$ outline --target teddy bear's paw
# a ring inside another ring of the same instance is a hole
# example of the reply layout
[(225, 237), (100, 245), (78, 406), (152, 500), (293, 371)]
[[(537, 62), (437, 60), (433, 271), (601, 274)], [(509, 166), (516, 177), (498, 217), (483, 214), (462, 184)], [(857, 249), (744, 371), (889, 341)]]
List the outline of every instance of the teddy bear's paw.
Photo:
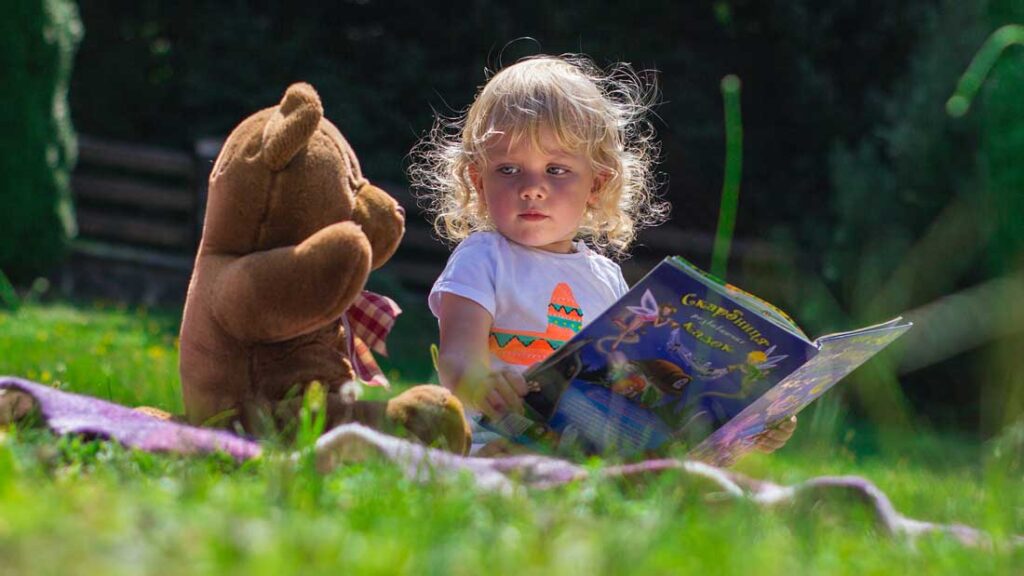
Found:
[(181, 419), (166, 411), (158, 408), (147, 406), (139, 406), (133, 408), (134, 411), (140, 413), (165, 421), (180, 421)]
[(425, 444), (440, 447), (458, 454), (468, 454), (472, 439), (471, 432), (461, 402), (446, 388), (433, 385), (422, 385), (411, 388), (387, 402), (386, 417), (390, 425), (402, 427)]
[(19, 390), (11, 389), (0, 389), (0, 426), (7, 425), (18, 421), (26, 417), (37, 408), (37, 404), (34, 398), (30, 395)]

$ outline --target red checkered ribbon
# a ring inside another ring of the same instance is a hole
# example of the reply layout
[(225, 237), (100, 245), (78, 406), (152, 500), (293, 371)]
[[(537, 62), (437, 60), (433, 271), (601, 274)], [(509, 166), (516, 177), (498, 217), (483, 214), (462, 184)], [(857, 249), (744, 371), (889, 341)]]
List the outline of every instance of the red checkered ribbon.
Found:
[(367, 385), (389, 387), (389, 383), (373, 356), (373, 351), (387, 357), (386, 339), (398, 315), (402, 312), (399, 306), (388, 297), (364, 290), (343, 314), (343, 323), (346, 331), (347, 351), (356, 376)]

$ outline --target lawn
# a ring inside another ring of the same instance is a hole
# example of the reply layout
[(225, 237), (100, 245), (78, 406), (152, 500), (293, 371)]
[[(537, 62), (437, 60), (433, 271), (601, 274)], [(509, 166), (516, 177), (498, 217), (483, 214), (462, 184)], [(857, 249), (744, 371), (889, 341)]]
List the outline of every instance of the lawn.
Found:
[[(439, 574), (754, 573), (758, 574), (839, 573), (1020, 573), (1024, 568), (1024, 550), (1007, 547), (1007, 535), (1024, 532), (1024, 481), (1018, 461), (995, 455), (991, 446), (948, 436), (883, 434), (866, 427), (840, 433), (837, 440), (815, 438), (810, 413), (789, 445), (775, 456), (750, 456), (736, 466), (741, 472), (789, 484), (817, 475), (859, 474), (875, 482), (904, 514), (923, 520), (966, 523), (992, 533), (992, 549), (969, 549), (941, 535), (910, 542), (877, 532), (862, 508), (836, 502), (767, 511), (745, 502), (708, 502), (693, 481), (674, 473), (633, 482), (587, 481), (557, 489), (500, 495), (475, 490), (467, 479), (412, 483), (383, 461), (352, 465), (323, 476), (272, 453), (261, 460), (238, 465), (225, 457), (186, 458), (132, 452), (110, 443), (57, 437), (34, 427), (0, 429), (0, 574), (328, 573)], [(63, 304), (28, 304), (15, 311), (0, 311), (0, 374), (11, 374), (131, 405), (148, 404), (179, 412), (176, 339), (177, 313)], [(409, 377), (395, 361), (391, 370), (399, 377), (422, 379), (420, 367)]]

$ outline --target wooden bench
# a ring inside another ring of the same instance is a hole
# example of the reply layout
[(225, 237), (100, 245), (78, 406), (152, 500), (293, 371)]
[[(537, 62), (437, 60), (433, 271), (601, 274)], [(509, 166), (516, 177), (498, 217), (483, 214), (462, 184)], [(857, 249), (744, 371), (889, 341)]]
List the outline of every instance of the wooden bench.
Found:
[[(198, 141), (191, 152), (100, 139), (86, 135), (79, 135), (79, 161), (71, 181), (79, 232), (72, 244), (71, 257), (58, 278), (64, 295), (155, 305), (179, 305), (184, 301), (188, 282), (202, 230), (209, 172), (222, 144), (222, 139), (211, 138)], [(384, 270), (412, 292), (425, 292), (443, 267), (449, 252), (447, 246), (432, 236), (429, 226), (407, 189), (402, 185), (384, 184), (410, 214), (407, 233), (397, 254)]]
[[(184, 300), (196, 250), (201, 236), (209, 172), (224, 140), (213, 138), (198, 141), (191, 152), (105, 140), (81, 134), (79, 138), (79, 159), (71, 184), (76, 210), (79, 234), (72, 244), (71, 255), (58, 280), (65, 295), (156, 305), (180, 305)], [(407, 233), (397, 254), (384, 270), (412, 292), (425, 292), (443, 267), (450, 250), (434, 237), (407, 189), (402, 185), (384, 184), (410, 214)]]
[[(71, 181), (80, 235), (72, 244), (72, 255), (59, 280), (66, 295), (94, 296), (149, 305), (160, 304), (179, 305), (184, 301), (187, 285), (201, 234), (209, 171), (223, 141), (213, 138), (198, 141), (191, 152), (108, 141), (86, 136), (79, 136), (79, 162)], [(395, 256), (379, 272), (390, 275), (411, 292), (425, 294), (443, 269), (451, 249), (435, 235), (427, 216), (405, 185), (385, 182), (375, 182), (397, 199), (407, 213), (406, 234)], [(713, 237), (671, 226), (664, 226), (643, 231), (631, 258), (622, 263), (624, 274), (631, 284), (640, 278), (667, 254), (697, 255), (706, 261), (712, 250)], [(735, 257), (769, 263), (779, 255), (766, 242), (735, 240), (731, 245)]]
[(79, 139), (79, 160), (71, 181), (79, 235), (72, 241), (70, 258), (60, 275), (61, 291), (72, 296), (134, 302), (146, 305), (183, 303), (201, 229), (206, 176), (203, 172), (203, 163), (196, 155), (176, 150), (112, 141), (81, 135)]

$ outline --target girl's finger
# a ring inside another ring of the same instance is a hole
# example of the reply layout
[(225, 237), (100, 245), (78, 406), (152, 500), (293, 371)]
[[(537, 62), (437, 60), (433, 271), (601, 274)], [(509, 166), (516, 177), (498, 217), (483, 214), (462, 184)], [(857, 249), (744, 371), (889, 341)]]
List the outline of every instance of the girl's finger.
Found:
[(529, 388), (522, 374), (514, 372), (503, 372), (506, 379), (512, 386), (514, 391), (521, 397), (526, 395), (529, 391)]
[(793, 416), (788, 419), (781, 421), (776, 427), (776, 429), (781, 430), (788, 431), (790, 434), (794, 431), (797, 425), (797, 416)]
[(506, 409), (518, 413), (522, 413), (523, 411), (521, 398), (505, 373), (500, 373), (495, 375), (495, 385), (493, 389), (499, 393)]
[(780, 441), (766, 436), (760, 439), (755, 445), (757, 450), (764, 453), (770, 453), (782, 447), (785, 443), (784, 441)]
[(501, 395), (493, 388), (487, 395), (483, 403), (480, 407), (486, 416), (493, 421), (497, 422), (505, 414), (507, 407)]
[(787, 421), (784, 424), (774, 429), (768, 431), (768, 435), (774, 439), (784, 442), (793, 436), (796, 426), (795, 422)]

